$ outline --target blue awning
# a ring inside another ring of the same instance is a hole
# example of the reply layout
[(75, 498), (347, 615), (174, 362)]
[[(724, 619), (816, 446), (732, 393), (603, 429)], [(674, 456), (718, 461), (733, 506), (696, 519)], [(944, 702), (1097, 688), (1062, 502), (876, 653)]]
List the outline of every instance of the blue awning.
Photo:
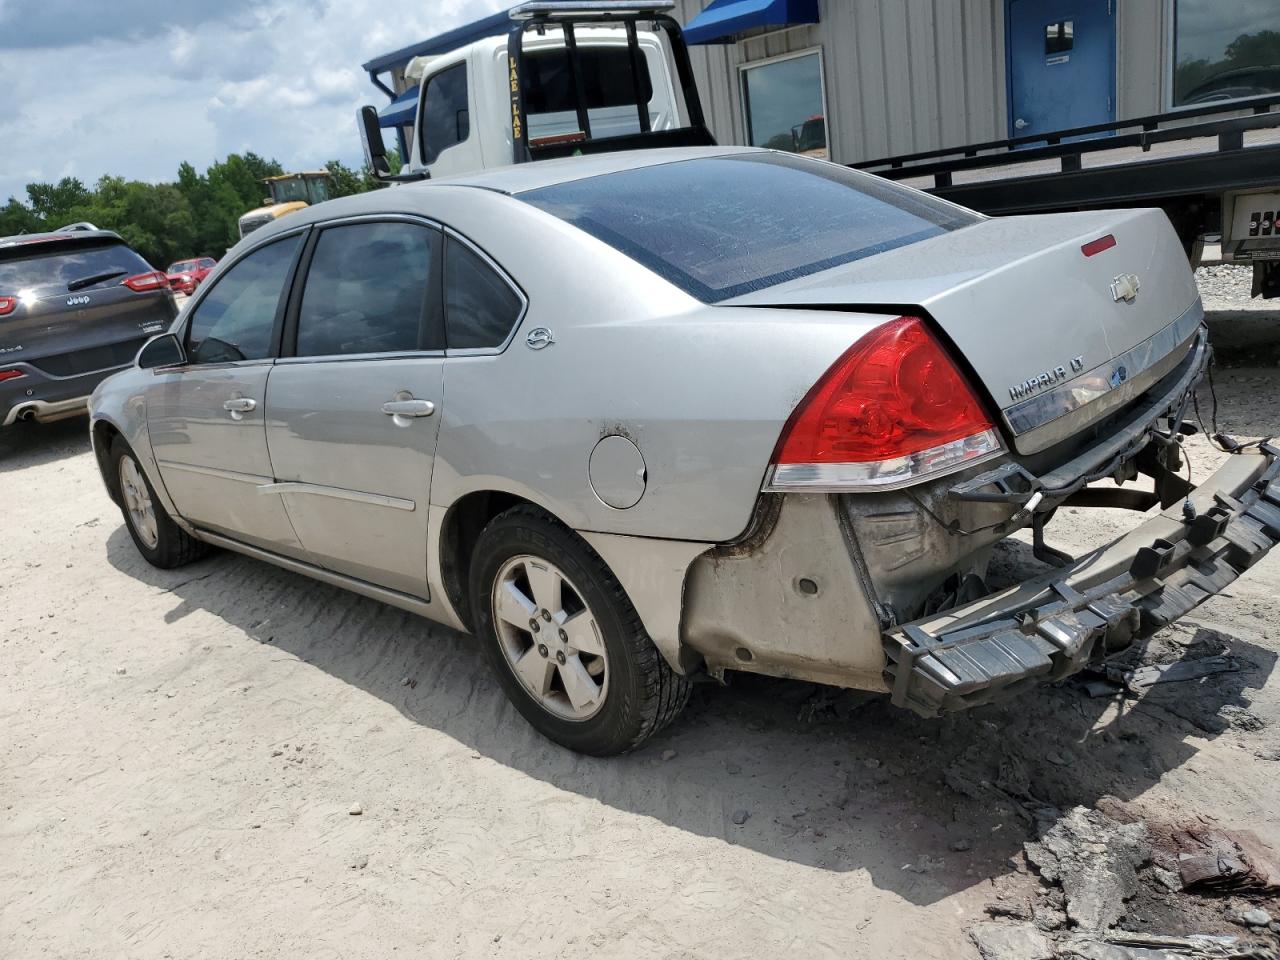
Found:
[(380, 127), (394, 127), (406, 124), (413, 124), (415, 117), (419, 88), (415, 85), (403, 93), (379, 111)]
[(685, 26), (684, 33), (687, 42), (691, 44), (722, 43), (732, 42), (736, 35), (748, 30), (766, 27), (778, 27), (819, 22), (818, 0), (712, 0), (702, 12)]

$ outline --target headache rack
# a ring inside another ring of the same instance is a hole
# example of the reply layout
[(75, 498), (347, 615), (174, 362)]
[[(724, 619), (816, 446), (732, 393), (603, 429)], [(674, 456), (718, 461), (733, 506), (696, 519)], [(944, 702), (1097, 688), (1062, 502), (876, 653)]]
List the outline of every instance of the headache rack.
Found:
[[(705, 122), (689, 56), (680, 25), (668, 14), (675, 6), (674, 0), (650, 0), (646, 3), (615, 0), (533, 0), (513, 8), (509, 14), (512, 24), (508, 37), (508, 49), (513, 157), (515, 163), (580, 154), (672, 146), (708, 146), (716, 144)], [(631, 78), (639, 127), (639, 133), (601, 137), (593, 136), (576, 31), (581, 26), (622, 26), (626, 33)], [(561, 30), (570, 69), (578, 131), (530, 140), (525, 104), (527, 72), (523, 41), (527, 32), (543, 33), (549, 29)], [(666, 34), (688, 120), (686, 127), (653, 131), (644, 89), (644, 54), (638, 41), (638, 26), (641, 22)]]

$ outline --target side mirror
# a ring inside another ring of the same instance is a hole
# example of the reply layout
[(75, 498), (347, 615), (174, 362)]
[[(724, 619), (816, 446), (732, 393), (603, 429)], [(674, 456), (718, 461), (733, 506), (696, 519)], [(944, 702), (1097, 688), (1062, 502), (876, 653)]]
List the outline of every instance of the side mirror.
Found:
[(391, 177), (391, 171), (386, 148), (383, 139), (379, 116), (376, 108), (371, 105), (365, 105), (358, 110), (358, 122), (360, 127), (366, 163), (376, 179), (382, 180)]
[(175, 333), (165, 333), (151, 339), (141, 348), (135, 364), (141, 369), (154, 369), (184, 364), (186, 360), (185, 352), (181, 343)]

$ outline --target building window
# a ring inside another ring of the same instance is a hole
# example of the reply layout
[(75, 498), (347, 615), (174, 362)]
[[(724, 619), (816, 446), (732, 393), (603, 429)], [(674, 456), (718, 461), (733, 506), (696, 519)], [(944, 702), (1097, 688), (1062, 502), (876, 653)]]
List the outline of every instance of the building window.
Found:
[(829, 157), (821, 57), (817, 51), (743, 67), (742, 87), (748, 144), (823, 158)]
[(1280, 26), (1272, 3), (1247, 0), (1174, 0), (1174, 51), (1173, 106), (1192, 106), (1280, 92)]

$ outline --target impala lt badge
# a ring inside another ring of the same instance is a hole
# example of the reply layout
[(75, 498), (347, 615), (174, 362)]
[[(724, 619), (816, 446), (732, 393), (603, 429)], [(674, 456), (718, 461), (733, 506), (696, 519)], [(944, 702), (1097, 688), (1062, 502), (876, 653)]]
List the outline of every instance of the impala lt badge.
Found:
[(1081, 372), (1084, 368), (1084, 359), (1083, 354), (1070, 359), (1069, 365), (1060, 365), (1038, 374), (1010, 387), (1009, 393), (1012, 400), (1019, 401), (1049, 386), (1069, 379), (1070, 375)]
[(1131, 304), (1136, 298), (1140, 289), (1140, 280), (1135, 274), (1124, 274), (1115, 278), (1110, 285), (1113, 298), (1116, 302), (1124, 301)]

